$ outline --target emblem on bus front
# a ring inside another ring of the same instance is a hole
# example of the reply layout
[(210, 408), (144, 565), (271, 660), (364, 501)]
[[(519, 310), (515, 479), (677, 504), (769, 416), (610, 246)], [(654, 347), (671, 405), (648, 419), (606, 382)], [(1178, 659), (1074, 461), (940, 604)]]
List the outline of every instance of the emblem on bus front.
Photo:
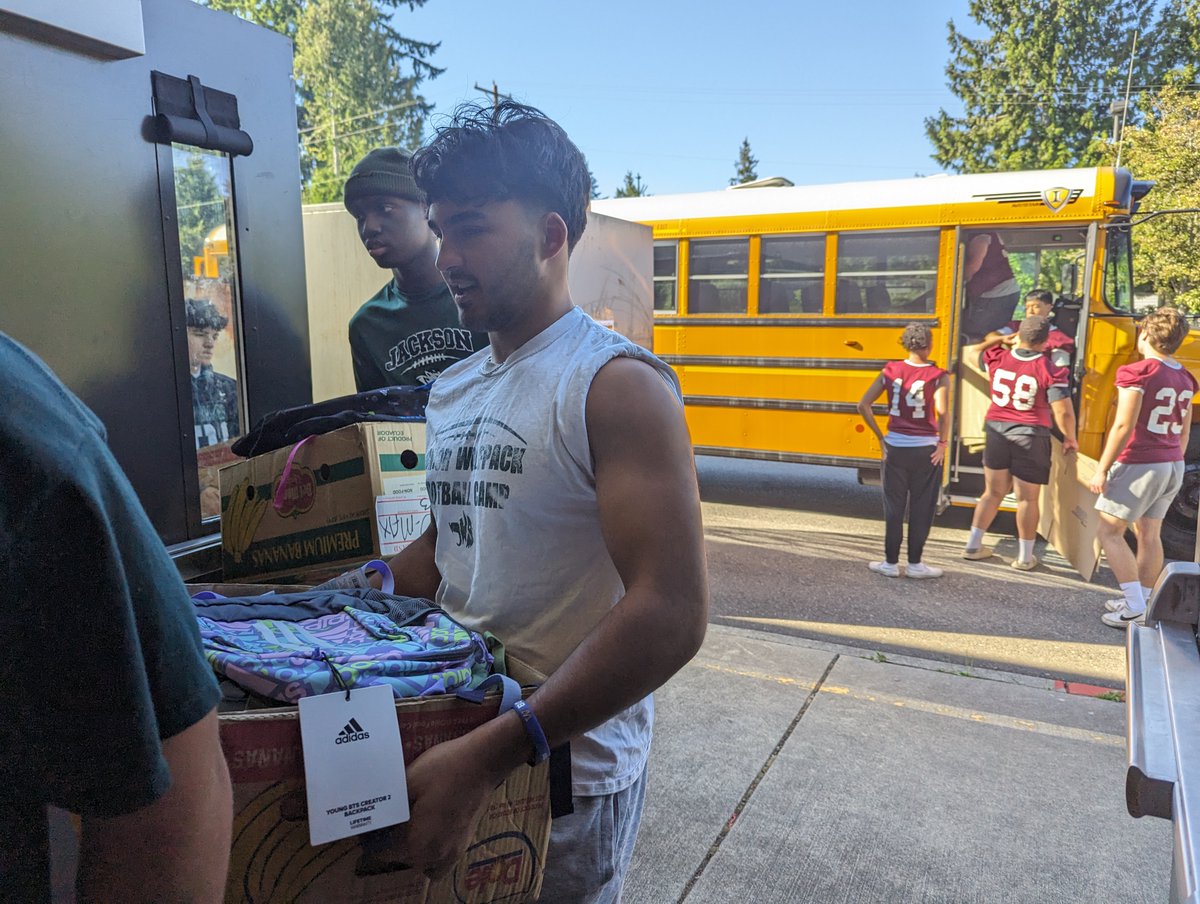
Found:
[(1053, 212), (1057, 212), (1065, 206), (1069, 200), (1075, 200), (1071, 197), (1072, 193), (1068, 188), (1059, 187), (1045, 189), (1042, 193), (1042, 199), (1046, 206)]

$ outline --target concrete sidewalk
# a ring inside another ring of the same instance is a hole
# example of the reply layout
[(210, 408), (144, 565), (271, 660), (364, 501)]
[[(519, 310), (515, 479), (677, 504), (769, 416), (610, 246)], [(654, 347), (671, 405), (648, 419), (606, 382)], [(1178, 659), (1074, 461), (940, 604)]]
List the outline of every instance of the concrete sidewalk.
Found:
[(1125, 711), (1121, 703), (1056, 691), (1054, 681), (994, 672), (967, 677), (943, 663), (914, 660), (870, 660), (864, 651), (712, 624), (700, 655), (656, 695), (656, 728), (645, 817), (624, 899), (627, 904), (729, 904), (866, 904), (1012, 902), (1020, 904), (1166, 902), (1171, 878), (1171, 824), (1161, 820), (1133, 820), (1124, 809)]

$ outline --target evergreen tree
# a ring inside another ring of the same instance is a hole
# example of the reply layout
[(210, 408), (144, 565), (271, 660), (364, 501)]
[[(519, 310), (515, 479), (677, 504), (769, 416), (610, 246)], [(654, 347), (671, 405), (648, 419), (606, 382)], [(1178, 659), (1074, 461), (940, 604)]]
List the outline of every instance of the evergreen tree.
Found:
[[(1156, 96), (1143, 126), (1125, 129), (1121, 148), (1122, 162), (1140, 179), (1154, 180), (1155, 184), (1144, 206), (1149, 210), (1200, 208), (1200, 92), (1184, 89), (1178, 84), (1169, 84)], [(1132, 228), (1135, 277), (1139, 284), (1150, 283), (1163, 303), (1200, 311), (1200, 214), (1166, 214)]]
[(1135, 86), (1155, 85), (1180, 62), (1181, 17), (1192, 0), (1171, 0), (1156, 10), (1156, 0), (1061, 0), (1051, 3), (1005, 0), (970, 0), (969, 15), (987, 34), (973, 39), (948, 22), (950, 58), (946, 71), (949, 89), (963, 102), (964, 115), (956, 118), (943, 109), (925, 121), (926, 132), (935, 150), (933, 158), (946, 169), (961, 172), (1000, 171), (1094, 164), (1104, 155), (1103, 144), (1111, 126), (1108, 104), (1124, 95), (1132, 37), (1140, 35), (1132, 79)]
[(590, 199), (595, 200), (599, 199), (602, 197), (597, 179), (589, 168), (588, 173), (590, 181)]
[(648, 196), (650, 193), (647, 185), (644, 184), (639, 173), (635, 176), (632, 171), (627, 171), (624, 177), (624, 184), (618, 187), (614, 195), (615, 198), (622, 198)]
[(351, 168), (372, 148), (389, 145), (411, 147), (419, 143), (431, 105), (416, 91), (420, 83), (443, 72), (429, 61), (439, 45), (405, 38), (390, 24), (393, 11), (403, 4), (411, 9), (424, 4), (425, 0), (202, 0), (209, 7), (233, 13), (288, 36), (295, 44), (294, 60), (305, 202), (338, 201)]
[(759, 161), (752, 155), (747, 136), (740, 146), (738, 158), (735, 164), (735, 177), (729, 180), (730, 186), (754, 181), (758, 178), (756, 167)]

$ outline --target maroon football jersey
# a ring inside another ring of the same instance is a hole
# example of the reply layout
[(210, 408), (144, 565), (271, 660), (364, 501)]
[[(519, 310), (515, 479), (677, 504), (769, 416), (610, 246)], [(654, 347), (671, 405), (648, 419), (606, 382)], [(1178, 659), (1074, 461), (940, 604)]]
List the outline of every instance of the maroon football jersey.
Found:
[(1126, 463), (1150, 463), (1178, 461), (1184, 458), (1181, 446), (1182, 425), (1197, 390), (1197, 381), (1187, 369), (1181, 366), (1176, 368), (1156, 358), (1147, 358), (1141, 361), (1122, 366), (1117, 371), (1116, 384), (1118, 388), (1131, 388), (1142, 392), (1142, 403), (1133, 432), (1117, 460)]
[(1054, 365), (1046, 354), (1039, 354), (1032, 358), (1019, 357), (1014, 351), (1001, 345), (990, 348), (983, 354), (983, 361), (989, 375), (991, 386), (991, 404), (985, 416), (989, 420), (1044, 426), (1048, 428), (1053, 423), (1047, 392), (1052, 387), (1069, 388), (1069, 368)]
[[(1069, 354), (1073, 354), (1075, 346), (1074, 339), (1051, 323), (1049, 334), (1043, 351), (1052, 351), (1058, 349), (1063, 349)], [(1018, 332), (1021, 321), (1012, 320), (1001, 330), (1013, 335)]]
[(934, 406), (934, 390), (946, 372), (931, 362), (921, 365), (915, 365), (905, 360), (889, 362), (882, 370), (886, 390), (889, 416), (887, 432), (916, 436), (937, 436), (937, 418)]

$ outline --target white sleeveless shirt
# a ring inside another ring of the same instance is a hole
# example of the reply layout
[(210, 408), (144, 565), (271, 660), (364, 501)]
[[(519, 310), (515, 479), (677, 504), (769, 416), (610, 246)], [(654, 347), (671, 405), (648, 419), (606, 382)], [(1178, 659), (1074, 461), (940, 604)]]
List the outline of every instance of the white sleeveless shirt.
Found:
[[(585, 417), (587, 395), (597, 370), (617, 356), (635, 357), (656, 369), (682, 403), (678, 380), (667, 364), (574, 308), (497, 365), (486, 348), (445, 370), (432, 385), (427, 414), (427, 483), (437, 534), (435, 561), (442, 578), (436, 601), (469, 629), (493, 631), (513, 655), (547, 674), (553, 673), (625, 592), (603, 539)], [(571, 743), (574, 794), (588, 796), (614, 793), (632, 784), (644, 767), (651, 737), (652, 699), (648, 697)]]

